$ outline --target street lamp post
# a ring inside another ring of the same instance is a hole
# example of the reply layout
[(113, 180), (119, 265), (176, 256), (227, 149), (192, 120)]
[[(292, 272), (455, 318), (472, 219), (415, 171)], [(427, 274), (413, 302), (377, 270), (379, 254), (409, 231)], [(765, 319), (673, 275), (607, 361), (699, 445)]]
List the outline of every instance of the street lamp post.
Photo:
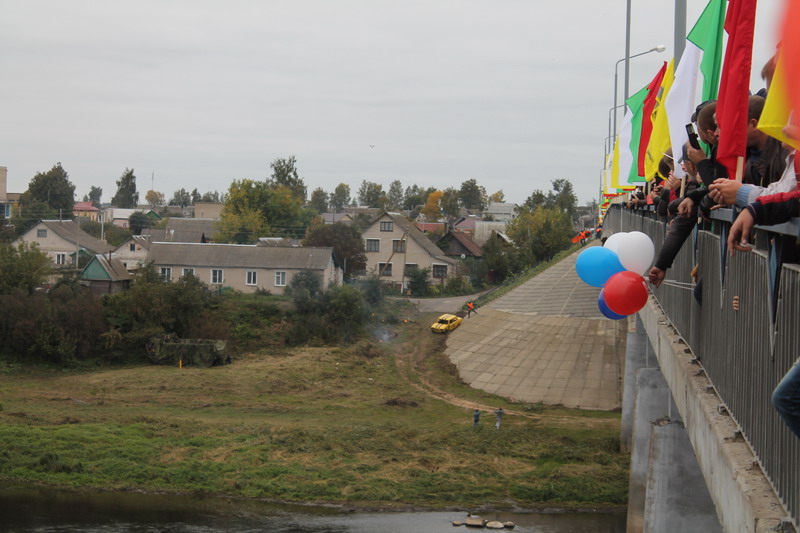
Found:
[[(616, 117), (616, 110), (619, 108), (624, 106), (624, 104), (620, 104), (613, 107), (609, 109), (608, 118), (608, 135), (607, 139), (615, 137), (616, 133), (615, 130), (612, 134), (612, 112)], [(610, 153), (613, 146), (613, 142), (611, 143), (611, 147), (612, 148), (607, 149), (607, 153)], [(616, 124), (613, 125), (616, 127)]]
[(614, 86), (614, 107), (613, 134), (617, 134), (617, 125), (616, 116), (617, 118), (616, 108), (620, 107), (625, 104), (617, 105), (618, 85), (618, 67), (621, 62), (626, 62), (630, 59), (644, 55), (653, 52), (661, 52), (665, 51), (666, 47), (665, 45), (658, 45), (650, 49), (650, 50), (622, 58), (615, 63)]

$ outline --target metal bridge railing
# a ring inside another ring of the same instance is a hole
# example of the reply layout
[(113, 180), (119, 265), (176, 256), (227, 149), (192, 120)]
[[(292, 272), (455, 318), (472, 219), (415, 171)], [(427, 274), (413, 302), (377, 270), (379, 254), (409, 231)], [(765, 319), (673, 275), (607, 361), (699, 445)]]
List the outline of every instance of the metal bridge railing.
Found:
[[(666, 279), (686, 283), (692, 282), (691, 271), (697, 264), (700, 284), (701, 305), (688, 285), (663, 285), (652, 292), (672, 323), (700, 361), (729, 411), (738, 424), (796, 525), (800, 516), (800, 440), (789, 431), (772, 406), (771, 397), (773, 390), (800, 355), (800, 269), (795, 254), (800, 225), (797, 220), (780, 226), (756, 229), (755, 250), (730, 257), (726, 248), (727, 232), (734, 215), (731, 210), (714, 211), (714, 221), (694, 230), (666, 274)], [(666, 221), (647, 210), (628, 210), (614, 206), (607, 213), (604, 224), (605, 232), (642, 231), (651, 237), (658, 253), (667, 231)], [(738, 298), (739, 310), (734, 309), (733, 298)]]

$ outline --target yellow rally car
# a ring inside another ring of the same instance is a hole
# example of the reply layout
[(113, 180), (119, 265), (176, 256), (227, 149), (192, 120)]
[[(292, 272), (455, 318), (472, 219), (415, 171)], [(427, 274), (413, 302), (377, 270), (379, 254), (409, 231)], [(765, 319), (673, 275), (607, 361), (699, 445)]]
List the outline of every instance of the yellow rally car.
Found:
[(453, 330), (459, 326), (463, 320), (463, 318), (450, 314), (444, 314), (439, 317), (435, 323), (430, 326), (433, 333), (441, 333), (443, 334)]

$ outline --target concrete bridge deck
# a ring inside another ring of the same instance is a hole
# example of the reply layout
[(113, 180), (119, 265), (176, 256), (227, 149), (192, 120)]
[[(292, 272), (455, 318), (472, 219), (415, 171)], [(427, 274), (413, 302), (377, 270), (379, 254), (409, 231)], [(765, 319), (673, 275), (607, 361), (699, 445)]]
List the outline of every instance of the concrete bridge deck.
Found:
[(588, 286), (577, 277), (575, 270), (577, 252), (478, 311), (449, 336), (445, 353), (458, 368), (460, 377), (473, 387), (517, 401), (588, 409), (611, 410), (621, 407), (621, 375), (624, 358), (627, 321), (612, 321), (603, 317), (596, 308), (599, 289)]

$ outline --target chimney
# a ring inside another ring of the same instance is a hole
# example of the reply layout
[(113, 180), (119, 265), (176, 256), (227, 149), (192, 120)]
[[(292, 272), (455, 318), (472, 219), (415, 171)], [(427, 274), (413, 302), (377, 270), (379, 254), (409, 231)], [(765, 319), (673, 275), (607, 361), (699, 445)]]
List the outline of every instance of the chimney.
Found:
[(0, 202), (6, 203), (7, 199), (7, 167), (0, 166)]

